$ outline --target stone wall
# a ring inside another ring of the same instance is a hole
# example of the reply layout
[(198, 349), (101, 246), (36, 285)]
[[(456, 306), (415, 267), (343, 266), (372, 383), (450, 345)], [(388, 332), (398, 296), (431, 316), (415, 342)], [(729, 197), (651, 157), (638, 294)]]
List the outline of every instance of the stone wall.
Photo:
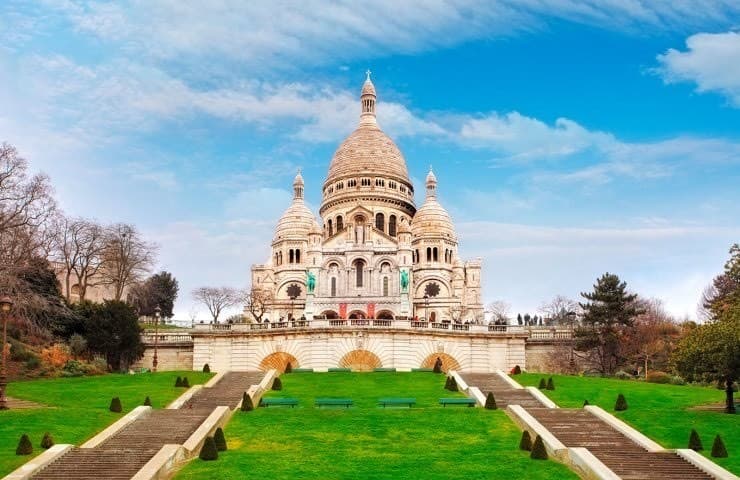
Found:
[[(200, 370), (200, 368), (195, 368), (193, 361), (193, 345), (183, 344), (177, 345), (159, 345), (158, 350), (158, 370)], [(144, 356), (131, 367), (135, 369), (142, 368), (152, 368), (153, 355), (154, 351), (153, 346), (147, 345)]]

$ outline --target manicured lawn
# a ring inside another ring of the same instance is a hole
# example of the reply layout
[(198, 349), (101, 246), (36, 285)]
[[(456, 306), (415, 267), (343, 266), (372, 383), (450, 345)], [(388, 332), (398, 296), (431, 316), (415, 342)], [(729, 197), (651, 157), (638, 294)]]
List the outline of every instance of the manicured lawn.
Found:
[[(666, 385), (604, 378), (552, 375), (556, 389), (552, 391), (542, 391), (561, 407), (581, 407), (585, 399), (622, 419), (665, 447), (670, 448), (686, 448), (691, 429), (695, 427), (701, 438), (705, 449), (702, 453), (709, 457), (714, 436), (720, 433), (730, 456), (725, 459), (711, 459), (736, 474), (740, 474), (740, 414), (730, 415), (719, 412), (698, 410), (691, 407), (702, 405), (723, 403), (725, 396), (722, 390), (706, 387)], [(537, 386), (541, 377), (546, 379), (551, 375), (533, 374), (523, 374), (512, 377), (525, 386)], [(614, 404), (619, 393), (624, 394), (629, 406), (628, 411), (614, 412)]]
[[(16, 456), (15, 451), (20, 436), (24, 433), (29, 435), (34, 446), (34, 456), (42, 452), (39, 444), (45, 431), (50, 432), (56, 443), (80, 444), (132, 409), (142, 404), (146, 396), (150, 396), (154, 408), (162, 408), (183, 393), (186, 389), (173, 387), (177, 375), (187, 375), (191, 385), (205, 382), (211, 375), (198, 372), (162, 372), (131, 375), (113, 374), (95, 377), (64, 378), (37, 380), (11, 383), (8, 388), (8, 396), (41, 403), (48, 408), (40, 408), (0, 411), (0, 478), (32, 458), (32, 456)], [(116, 414), (107, 410), (113, 396), (119, 396), (125, 413)]]
[[(230, 450), (221, 454), (216, 462), (193, 461), (178, 475), (178, 479), (220, 478), (225, 479), (249, 478), (290, 479), (338, 479), (359, 478), (368, 480), (418, 478), (429, 480), (464, 479), (573, 479), (578, 478), (564, 466), (555, 462), (530, 460), (527, 453), (518, 450), (520, 432), (503, 412), (463, 407), (439, 408), (438, 399), (457, 395), (443, 389), (444, 376), (430, 373), (301, 373), (282, 375), (283, 391), (269, 392), (270, 396), (299, 398), (301, 406), (294, 408), (261, 408), (249, 413), (237, 412), (225, 431)], [(314, 409), (314, 398), (328, 396), (353, 398), (354, 408)], [(416, 397), (418, 406), (411, 408), (377, 408), (377, 399), (382, 397)]]

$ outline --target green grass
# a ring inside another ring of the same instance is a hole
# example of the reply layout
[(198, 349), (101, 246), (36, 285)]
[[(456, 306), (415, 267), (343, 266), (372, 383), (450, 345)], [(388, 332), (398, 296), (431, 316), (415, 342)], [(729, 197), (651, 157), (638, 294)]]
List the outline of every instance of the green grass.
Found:
[[(260, 408), (248, 413), (237, 412), (225, 431), (230, 451), (221, 452), (217, 462), (192, 461), (176, 478), (181, 479), (219, 478), (224, 479), (252, 478), (291, 479), (361, 478), (368, 480), (418, 478), (429, 480), (466, 479), (573, 479), (578, 478), (562, 464), (530, 460), (527, 452), (518, 451), (520, 432), (502, 411), (490, 411), (479, 408), (457, 407), (440, 408), (438, 398), (462, 395), (443, 390), (444, 376), (430, 373), (328, 373), (283, 375), (283, 391), (269, 392), (270, 396), (299, 398), (301, 406), (294, 408)], [(315, 409), (313, 405), (315, 397), (350, 397), (356, 405), (350, 409), (338, 408)], [(415, 397), (418, 405), (413, 409), (377, 408), (377, 399), (382, 397)]]
[[(44, 404), (47, 408), (38, 408), (0, 411), (0, 478), (43, 451), (39, 445), (45, 431), (50, 432), (56, 443), (80, 444), (134, 408), (142, 404), (146, 396), (150, 396), (153, 408), (162, 408), (183, 393), (186, 389), (174, 387), (175, 379), (178, 375), (186, 375), (192, 385), (206, 381), (212, 375), (198, 372), (162, 372), (131, 375), (115, 374), (93, 377), (62, 378), (15, 382), (9, 383), (8, 396)], [(16, 456), (15, 451), (19, 438), (24, 433), (28, 433), (35, 450), (31, 456)], [(124, 412), (118, 415), (107, 410), (113, 396), (120, 397)]]
[[(686, 448), (691, 429), (695, 427), (701, 438), (705, 449), (702, 453), (708, 458), (714, 436), (719, 433), (725, 442), (729, 454), (728, 458), (711, 459), (736, 474), (740, 474), (740, 414), (730, 415), (715, 411), (704, 411), (691, 408), (699, 405), (722, 404), (726, 394), (721, 390), (709, 387), (667, 385), (605, 378), (552, 375), (556, 389), (552, 391), (542, 391), (561, 407), (581, 407), (586, 398), (593, 405), (597, 405), (628, 423), (666, 448)], [(548, 379), (551, 375), (535, 374), (523, 374), (512, 377), (525, 386), (537, 386), (541, 378)], [(627, 411), (615, 412), (614, 407), (618, 393), (624, 394), (629, 407)]]

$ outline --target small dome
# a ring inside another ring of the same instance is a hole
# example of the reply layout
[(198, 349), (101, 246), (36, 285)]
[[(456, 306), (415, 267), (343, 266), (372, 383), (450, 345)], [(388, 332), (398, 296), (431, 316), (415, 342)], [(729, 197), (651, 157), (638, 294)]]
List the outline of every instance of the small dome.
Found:
[(430, 167), (426, 180), (427, 192), (425, 202), (415, 214), (411, 223), (411, 231), (414, 239), (423, 238), (438, 238), (440, 237), (456, 241), (456, 237), (452, 221), (450, 215), (438, 201), (436, 195), (437, 179)]
[(361, 96), (369, 95), (376, 96), (376, 93), (374, 85), (368, 76), (362, 87)]
[(293, 203), (288, 207), (279, 220), (275, 232), (274, 241), (289, 239), (307, 239), (316, 222), (314, 215), (306, 205), (302, 199), (294, 199)]
[(372, 174), (383, 176), (396, 177), (410, 184), (405, 158), (392, 140), (375, 125), (363, 125), (348, 136), (336, 151), (331, 162), (327, 178), (327, 183), (331, 183), (340, 177), (353, 174)]

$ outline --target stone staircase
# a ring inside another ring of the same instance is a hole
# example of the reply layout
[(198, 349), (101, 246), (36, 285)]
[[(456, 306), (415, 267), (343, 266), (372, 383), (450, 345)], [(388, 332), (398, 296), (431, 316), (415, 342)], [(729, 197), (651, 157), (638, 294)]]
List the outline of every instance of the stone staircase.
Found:
[(127, 480), (134, 476), (165, 444), (183, 444), (212, 412), (217, 406), (227, 406), (233, 409), (241, 401), (243, 393), (253, 384), (257, 384), (264, 376), (259, 372), (229, 372), (212, 387), (199, 390), (193, 398), (180, 409), (170, 409), (153, 410), (128, 425), (97, 447), (93, 448), (75, 448), (53, 462), (32, 477), (35, 480)]
[(567, 447), (585, 447), (599, 460), (623, 480), (712, 480), (712, 476), (704, 472), (672, 452), (650, 452), (634, 442), (610, 425), (588, 411), (583, 409), (546, 408), (525, 389), (516, 389), (496, 374), (467, 374), (463, 376), (468, 385), (477, 387), (485, 394), (492, 390), (499, 407), (504, 408), (509, 405), (520, 405), (562, 443)]

